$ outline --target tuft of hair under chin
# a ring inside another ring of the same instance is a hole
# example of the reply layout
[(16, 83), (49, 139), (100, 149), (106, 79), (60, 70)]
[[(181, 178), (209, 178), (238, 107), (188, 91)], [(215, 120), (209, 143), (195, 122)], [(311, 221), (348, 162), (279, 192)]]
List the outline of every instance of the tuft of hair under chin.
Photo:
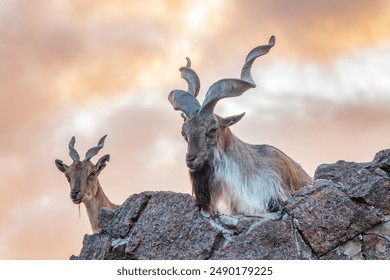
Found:
[(206, 161), (200, 170), (197, 170), (189, 173), (192, 185), (192, 193), (195, 197), (196, 204), (203, 210), (211, 214), (213, 209), (211, 209), (211, 194), (212, 190), (210, 188), (213, 182), (214, 171), (213, 166), (209, 161)]

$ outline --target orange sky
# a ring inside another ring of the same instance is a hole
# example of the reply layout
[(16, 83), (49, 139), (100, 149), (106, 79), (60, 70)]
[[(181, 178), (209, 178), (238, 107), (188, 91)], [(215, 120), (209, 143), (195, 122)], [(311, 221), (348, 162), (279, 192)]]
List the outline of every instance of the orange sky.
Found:
[(252, 69), (258, 88), (247, 91), (242, 97), (223, 100), (217, 105), (216, 112), (225, 116), (247, 112), (243, 120), (231, 129), (243, 140), (255, 144), (265, 143), (274, 145), (296, 160), (312, 175), (319, 164), (339, 160), (370, 161), (377, 151), (390, 147), (390, 1), (287, 0), (243, 1), (224, 0), (212, 1), (42, 1), (0, 0), (0, 125), (2, 132), (0, 141), (0, 259), (66, 259), (80, 251), (83, 235), (91, 232), (84, 205), (79, 219), (78, 207), (69, 200), (69, 184), (53, 163), (56, 157), (70, 163), (67, 146), (71, 136), (77, 136), (76, 149), (82, 155), (104, 135), (108, 134), (102, 154), (110, 153), (111, 159), (99, 180), (112, 202), (121, 203), (130, 195), (145, 190), (167, 190), (191, 192), (184, 160), (186, 145), (180, 134), (181, 118), (179, 112), (173, 110), (167, 98), (170, 91), (179, 88), (186, 89), (186, 82), (180, 78), (179, 67), (185, 65), (185, 57), (189, 56), (201, 80), (201, 100), (210, 85), (218, 79), (238, 77), (246, 54), (255, 46), (267, 43), (271, 35), (276, 35), (276, 45), (267, 55), (256, 60)]

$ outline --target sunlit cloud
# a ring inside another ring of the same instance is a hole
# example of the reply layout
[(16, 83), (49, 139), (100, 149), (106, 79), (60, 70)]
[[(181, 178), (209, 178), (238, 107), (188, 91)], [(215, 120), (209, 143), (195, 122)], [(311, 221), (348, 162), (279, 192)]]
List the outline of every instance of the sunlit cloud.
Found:
[(226, 3), (225, 1), (217, 0), (212, 0), (210, 1), (188, 1), (186, 6), (185, 19), (186, 26), (189, 28), (189, 31), (202, 33), (215, 31), (215, 28), (223, 21), (223, 17), (221, 15), (222, 12)]
[(192, 8), (188, 13), (186, 17), (186, 20), (187, 24), (190, 28), (194, 28), (201, 27), (203, 22), (206, 20), (207, 13), (207, 9), (204, 5), (198, 4), (198, 5)]
[[(390, 43), (387, 47), (367, 49), (352, 52), (351, 54), (340, 56), (326, 64), (321, 64), (313, 62), (299, 62), (292, 60), (286, 60), (274, 61), (270, 64), (265, 66), (260, 65), (258, 70), (256, 70), (256, 80), (259, 81), (259, 86), (256, 90), (263, 98), (277, 99), (281, 95), (290, 95), (299, 98), (306, 97), (323, 99), (332, 101), (337, 103), (375, 101), (390, 100), (390, 81), (388, 77), (390, 72)], [(250, 98), (252, 102), (259, 103), (262, 101), (256, 102), (256, 98)], [(264, 105), (273, 105), (269, 101)]]
[(161, 137), (157, 139), (152, 144), (150, 151), (150, 157), (154, 159), (151, 162), (151, 168), (165, 168), (168, 166), (175, 166), (177, 163), (177, 158), (179, 158), (182, 156), (179, 154), (180, 150), (177, 146), (177, 141), (173, 141), (170, 139), (165, 137)]

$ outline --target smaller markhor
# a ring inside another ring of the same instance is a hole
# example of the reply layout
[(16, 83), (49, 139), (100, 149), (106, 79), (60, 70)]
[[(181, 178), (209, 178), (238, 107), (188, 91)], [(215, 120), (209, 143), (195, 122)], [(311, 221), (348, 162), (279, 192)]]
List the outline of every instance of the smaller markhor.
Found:
[(57, 169), (64, 173), (70, 185), (70, 197), (74, 204), (84, 203), (85, 204), (91, 227), (94, 233), (98, 232), (102, 229), (98, 225), (98, 218), (102, 207), (106, 207), (112, 209), (116, 209), (120, 206), (111, 202), (105, 194), (98, 179), (99, 174), (105, 167), (110, 158), (109, 154), (102, 156), (95, 165), (91, 162), (91, 158), (98, 154), (99, 151), (103, 148), (105, 139), (107, 135), (105, 135), (99, 140), (98, 145), (88, 150), (83, 161), (81, 161), (78, 153), (74, 147), (75, 143), (75, 137), (72, 137), (69, 143), (69, 154), (73, 162), (70, 166), (64, 164), (62, 160), (56, 159), (55, 162)]

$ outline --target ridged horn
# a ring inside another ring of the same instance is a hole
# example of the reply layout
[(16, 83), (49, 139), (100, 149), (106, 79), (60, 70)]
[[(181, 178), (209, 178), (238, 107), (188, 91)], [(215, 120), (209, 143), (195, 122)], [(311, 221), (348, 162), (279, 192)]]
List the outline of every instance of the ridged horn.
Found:
[(179, 110), (186, 114), (187, 116), (191, 116), (200, 109), (200, 105), (196, 98), (199, 92), (200, 88), (200, 81), (198, 76), (195, 71), (191, 67), (191, 61), (187, 56), (187, 65), (180, 68), (181, 76), (186, 81), (188, 85), (188, 91), (180, 90), (174, 90), (169, 93), (168, 99), (172, 105), (175, 110)]
[(180, 68), (179, 71), (181, 72), (181, 76), (188, 84), (188, 93), (189, 93), (194, 96), (197, 97), (198, 94), (200, 89), (200, 80), (197, 74), (191, 67), (191, 60), (187, 57), (186, 56), (187, 64), (187, 65)]
[(90, 149), (86, 152), (86, 155), (84, 161), (89, 161), (93, 156), (97, 155), (100, 150), (104, 147), (104, 142), (107, 135), (104, 135), (99, 141), (97, 146)]
[(241, 79), (223, 79), (216, 82), (210, 87), (206, 94), (205, 99), (200, 110), (200, 113), (207, 113), (212, 114), (216, 105), (218, 101), (224, 98), (230, 97), (234, 97), (242, 95), (245, 91), (256, 86), (251, 75), (251, 68), (253, 63), (257, 57), (267, 54), (272, 47), (274, 46), (275, 42), (275, 37), (271, 36), (267, 45), (259, 46), (251, 50), (247, 56), (241, 72)]
[(69, 148), (69, 154), (71, 158), (73, 161), (74, 162), (80, 161), (79, 160), (80, 158), (78, 153), (75, 149), (74, 146), (76, 141), (74, 136), (73, 136), (70, 141), (68, 146)]

